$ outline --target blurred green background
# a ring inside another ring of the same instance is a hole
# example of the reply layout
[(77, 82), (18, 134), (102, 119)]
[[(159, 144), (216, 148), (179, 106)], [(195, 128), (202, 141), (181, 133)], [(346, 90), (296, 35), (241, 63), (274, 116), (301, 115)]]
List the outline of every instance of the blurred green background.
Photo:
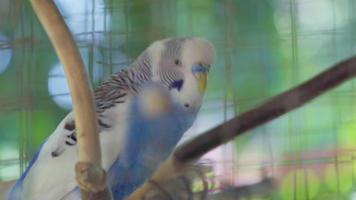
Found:
[[(356, 0), (174, 0), (56, 0), (58, 5), (76, 39), (94, 86), (99, 84), (111, 74), (123, 68), (152, 42), (165, 37), (198, 36), (209, 40), (216, 46), (217, 60), (211, 71), (208, 88), (203, 107), (196, 123), (184, 138), (188, 138), (258, 105), (270, 97), (288, 89), (327, 69), (333, 64), (356, 54)], [(303, 107), (254, 130), (206, 156), (214, 161), (216, 178), (237, 185), (252, 183), (261, 179), (259, 171), (263, 169), (278, 181), (278, 188), (269, 199), (356, 199), (355, 155), (356, 143), (356, 81), (350, 81)], [(31, 157), (41, 144), (71, 108), (70, 98), (62, 69), (47, 37), (36, 18), (28, 1), (18, 0), (0, 0), (0, 182), (16, 179), (22, 173)]]

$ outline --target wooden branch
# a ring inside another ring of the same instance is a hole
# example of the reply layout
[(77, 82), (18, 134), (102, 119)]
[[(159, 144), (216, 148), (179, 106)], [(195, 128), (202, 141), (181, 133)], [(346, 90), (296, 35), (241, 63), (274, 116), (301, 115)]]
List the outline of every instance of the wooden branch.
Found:
[[(92, 90), (90, 86), (82, 59), (71, 34), (55, 4), (52, 0), (31, 0), (32, 5), (38, 17), (49, 37), (60, 60), (64, 66), (64, 70), (68, 81), (73, 103), (73, 107), (75, 119), (78, 144), (78, 152), (79, 162), (76, 167), (77, 180), (82, 190), (82, 199), (90, 199), (90, 191), (95, 193), (106, 188), (106, 180), (105, 173), (101, 167), (101, 156), (99, 138), (97, 132), (97, 123)], [(87, 191), (83, 191), (83, 189), (88, 190), (89, 194)]]
[[(254, 128), (272, 120), (288, 112), (301, 106), (327, 91), (348, 80), (356, 76), (356, 57), (353, 57), (336, 65), (322, 73), (296, 87), (276, 96), (259, 106), (236, 117), (204, 133), (185, 143), (178, 148), (176, 150), (169, 159), (166, 160), (154, 174), (151, 179), (157, 182), (162, 182), (175, 177), (182, 172), (187, 164), (202, 156), (202, 155), (215, 148)], [(142, 199), (147, 192), (153, 188), (148, 181), (146, 182), (127, 199), (132, 200), (137, 200)]]
[(197, 158), (216, 147), (229, 141), (249, 130), (257, 127), (301, 106), (340, 84), (356, 76), (356, 57), (353, 57), (335, 65), (326, 71), (303, 83), (296, 87), (276, 96), (259, 106), (236, 117), (214, 128), (186, 143), (174, 152), (174, 156), (179, 163), (185, 163)]

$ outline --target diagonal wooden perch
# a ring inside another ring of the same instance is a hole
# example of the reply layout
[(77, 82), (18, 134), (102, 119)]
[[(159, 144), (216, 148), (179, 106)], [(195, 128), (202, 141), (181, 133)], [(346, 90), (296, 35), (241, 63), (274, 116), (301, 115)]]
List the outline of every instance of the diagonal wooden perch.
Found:
[(350, 79), (356, 77), (356, 56), (337, 64), (324, 72), (305, 82), (296, 87), (276, 96), (259, 106), (238, 116), (211, 130), (189, 142), (181, 146), (174, 154), (179, 162), (185, 163), (197, 158), (216, 147), (231, 140), (249, 130), (272, 120), (284, 114), (301, 106), (329, 90)]
[[(301, 106), (320, 95), (342, 83), (356, 76), (356, 57), (353, 57), (337, 64), (328, 70), (303, 83), (298, 86), (272, 98), (261, 105), (234, 118), (198, 136), (192, 140), (187, 142), (182, 145), (172, 154), (170, 158), (166, 160), (154, 174), (151, 179), (157, 182), (162, 182), (175, 177), (181, 173), (190, 162), (200, 157), (204, 154), (218, 146), (223, 144), (248, 131), (274, 119), (288, 112)], [(152, 185), (148, 182), (146, 182), (127, 199), (132, 200), (137, 200), (142, 199), (147, 192), (152, 189)]]
[(107, 200), (111, 199), (109, 190), (107, 189), (105, 172), (101, 166), (101, 155), (99, 139), (97, 132), (97, 125), (96, 114), (94, 104), (94, 99), (82, 59), (71, 34), (55, 4), (52, 0), (30, 0), (33, 8), (49, 37), (60, 60), (64, 66), (64, 70), (68, 81), (73, 103), (73, 107), (75, 119), (78, 144), (78, 153), (79, 161), (75, 167), (77, 180), (81, 189), (82, 199), (98, 199)]

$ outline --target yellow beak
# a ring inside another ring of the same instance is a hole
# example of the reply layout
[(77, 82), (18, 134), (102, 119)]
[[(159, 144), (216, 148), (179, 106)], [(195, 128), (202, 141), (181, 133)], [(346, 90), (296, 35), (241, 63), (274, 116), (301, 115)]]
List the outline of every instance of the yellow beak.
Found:
[(205, 72), (199, 72), (201, 73), (196, 73), (195, 76), (197, 78), (198, 82), (199, 92), (202, 94), (204, 94), (207, 84), (207, 73)]

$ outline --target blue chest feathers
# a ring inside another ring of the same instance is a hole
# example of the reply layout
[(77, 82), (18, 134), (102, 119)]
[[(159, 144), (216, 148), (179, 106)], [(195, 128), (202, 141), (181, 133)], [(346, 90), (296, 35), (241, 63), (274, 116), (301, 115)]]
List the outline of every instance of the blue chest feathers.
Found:
[(154, 117), (145, 115), (140, 108), (139, 101), (134, 100), (131, 106), (130, 113), (128, 130), (123, 150), (118, 159), (109, 170), (109, 182), (111, 186), (114, 197), (117, 200), (122, 199), (126, 196), (131, 193), (147, 179), (149, 178), (161, 162), (167, 158), (173, 150), (185, 131), (191, 126), (195, 118), (196, 114), (187, 112), (180, 106), (176, 105), (172, 105), (169, 111), (160, 116)]

